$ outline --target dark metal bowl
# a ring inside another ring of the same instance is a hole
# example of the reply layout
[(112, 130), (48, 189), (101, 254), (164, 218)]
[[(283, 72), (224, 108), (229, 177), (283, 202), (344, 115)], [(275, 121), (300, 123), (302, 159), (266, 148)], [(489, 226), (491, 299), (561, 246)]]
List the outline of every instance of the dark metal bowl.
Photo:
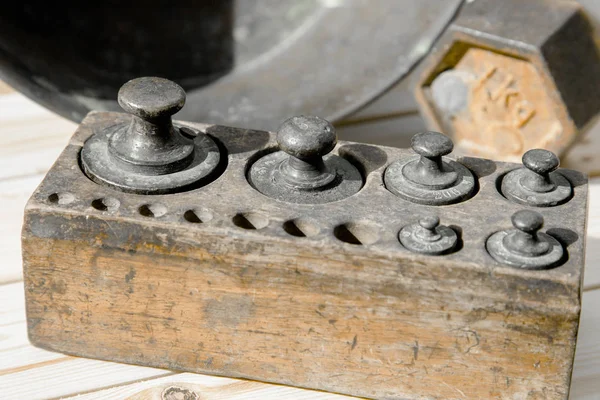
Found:
[(80, 121), (89, 110), (117, 110), (117, 90), (125, 81), (140, 76), (161, 76), (178, 82), (188, 93), (187, 105), (176, 118), (260, 129), (273, 129), (289, 116), (304, 113), (318, 115), (335, 120), (367, 103), (403, 77), (430, 49), (434, 41), (455, 14), (462, 0), (377, 0), (264, 0), (162, 1), (103, 2), (102, 7), (61, 5), (54, 2), (9, 2), (0, 9), (0, 77), (17, 89), (48, 108), (74, 121)]

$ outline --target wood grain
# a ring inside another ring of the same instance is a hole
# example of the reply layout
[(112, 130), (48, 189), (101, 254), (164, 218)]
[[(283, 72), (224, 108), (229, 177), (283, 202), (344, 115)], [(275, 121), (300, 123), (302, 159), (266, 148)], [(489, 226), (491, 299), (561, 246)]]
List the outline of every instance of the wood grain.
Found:
[(0, 256), (3, 266), (0, 270), (0, 282), (10, 282), (22, 279), (20, 236), (24, 206), (27, 200), (46, 172), (54, 162), (66, 144), (76, 125), (59, 117), (16, 92), (0, 95)]
[[(352, 399), (349, 397), (272, 385), (256, 382), (241, 381), (233, 379), (212, 377), (199, 374), (176, 374), (158, 378), (147, 377), (140, 381), (136, 381), (136, 366), (129, 370), (119, 370), (123, 382), (134, 382), (109, 385), (114, 387), (103, 389), (102, 380), (92, 378), (80, 386), (77, 382), (70, 382), (68, 390), (63, 389), (62, 393), (70, 392), (75, 396), (84, 400), (93, 399), (123, 399), (129, 396), (137, 396), (141, 393), (148, 394), (147, 398), (172, 386), (190, 389), (199, 394), (202, 400), (222, 399), (273, 400), (288, 399), (325, 400)], [(4, 315), (14, 315), (13, 321), (22, 325), (21, 333), (17, 330), (7, 331), (4, 325), (0, 326), (0, 387), (12, 389), (13, 398), (22, 399), (27, 394), (31, 400), (48, 398), (67, 383), (68, 378), (61, 377), (63, 373), (70, 373), (69, 369), (61, 368), (54, 368), (44, 371), (52, 373), (46, 376), (45, 382), (56, 382), (56, 386), (49, 391), (42, 388), (37, 392), (30, 391), (27, 384), (13, 379), (12, 374), (6, 370), (27, 365), (32, 379), (37, 379), (36, 369), (45, 366), (45, 361), (70, 357), (36, 348), (27, 343), (19, 347), (7, 349), (5, 345), (13, 335), (23, 335), (25, 319), (22, 282), (0, 286), (0, 321), (4, 321)], [(584, 292), (582, 316), (571, 391), (571, 400), (596, 400), (600, 389), (600, 381), (598, 377), (600, 369), (600, 344), (597, 333), (600, 328), (600, 316), (597, 311), (597, 304), (600, 304), (600, 290)], [(101, 363), (110, 375), (114, 376), (112, 368), (118, 368), (119, 364)], [(98, 364), (94, 363), (77, 366), (83, 370), (96, 371)], [(81, 394), (90, 382), (94, 383), (94, 389), (86, 389), (86, 394)]]
[(10, 371), (5, 375), (0, 375), (0, 385), (3, 389), (3, 396), (7, 399), (57, 398), (121, 384), (133, 382), (143, 379), (172, 374), (171, 372), (149, 368), (77, 358), (56, 359), (51, 362), (42, 363), (26, 368)]
[(172, 400), (264, 400), (268, 399), (287, 400), (350, 400), (358, 398), (329, 393), (313, 391), (256, 382), (194, 374), (184, 373), (117, 387), (77, 396), (77, 400), (119, 400), (123, 399), (130, 400), (145, 400), (149, 399)]
[(597, 307), (600, 303), (600, 290), (592, 290), (583, 294), (583, 303), (582, 316), (579, 333), (571, 391), (571, 399), (580, 400), (597, 400), (600, 396), (600, 334), (600, 314)]

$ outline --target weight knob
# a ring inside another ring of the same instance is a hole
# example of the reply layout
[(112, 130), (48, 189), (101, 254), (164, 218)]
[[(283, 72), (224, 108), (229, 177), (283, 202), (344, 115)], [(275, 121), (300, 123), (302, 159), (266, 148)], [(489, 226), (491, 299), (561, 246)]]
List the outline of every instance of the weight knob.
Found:
[(109, 139), (109, 151), (120, 163), (121, 168), (151, 175), (158, 175), (167, 174), (179, 171), (187, 167), (193, 159), (195, 147), (193, 141), (181, 135), (172, 123), (171, 116), (179, 111), (185, 103), (185, 93), (181, 87), (175, 83), (161, 78), (138, 78), (128, 82), (121, 87), (118, 94), (118, 102), (125, 111), (133, 115), (131, 123), (128, 128), (116, 131)]
[(405, 165), (402, 172), (407, 179), (414, 183), (430, 189), (443, 189), (451, 186), (456, 180), (458, 175), (448, 163), (442, 160), (442, 157), (451, 153), (453, 149), (453, 142), (446, 136), (433, 132), (425, 132), (414, 135), (411, 142), (411, 146), (414, 152), (420, 155), (418, 161), (409, 163)]
[(289, 155), (288, 159), (280, 165), (282, 176), (294, 187), (300, 189), (316, 189), (324, 187), (335, 179), (335, 174), (331, 172), (322, 158), (333, 150), (337, 142), (336, 134), (332, 125), (326, 120), (316, 117), (299, 116), (291, 118), (284, 123), (277, 133), (277, 141), (280, 149)]

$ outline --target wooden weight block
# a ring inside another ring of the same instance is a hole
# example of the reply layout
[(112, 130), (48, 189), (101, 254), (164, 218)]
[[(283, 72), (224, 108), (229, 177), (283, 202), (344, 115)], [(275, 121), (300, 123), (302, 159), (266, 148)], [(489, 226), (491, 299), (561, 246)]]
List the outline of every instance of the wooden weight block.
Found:
[[(557, 267), (541, 270), (514, 268), (496, 261), (486, 250), (486, 242), (494, 233), (511, 228), (511, 217), (518, 211), (535, 209), (507, 199), (500, 192), (502, 178), (520, 165), (470, 158), (456, 160), (474, 174), (477, 187), (471, 198), (445, 206), (420, 205), (390, 192), (384, 183), (384, 171), (396, 161), (415, 157), (413, 151), (340, 141), (332, 152), (358, 168), (364, 183), (358, 192), (339, 200), (318, 204), (291, 203), (267, 197), (247, 182), (252, 164), (277, 149), (275, 133), (182, 122), (188, 131), (208, 135), (220, 148), (221, 162), (210, 183), (169, 194), (130, 194), (90, 180), (80, 169), (82, 145), (92, 136), (131, 119), (124, 113), (90, 113), (27, 204), (22, 239), (29, 338), (36, 346), (73, 355), (148, 366), (259, 380), (377, 399), (567, 399), (580, 314), (588, 183), (584, 175), (567, 169), (558, 171), (574, 187), (571, 199), (557, 206), (538, 208), (546, 221), (543, 231), (560, 242), (566, 254)], [(412, 252), (400, 243), (398, 233), (421, 216), (434, 214), (457, 235), (458, 245), (450, 253), (435, 256)]]

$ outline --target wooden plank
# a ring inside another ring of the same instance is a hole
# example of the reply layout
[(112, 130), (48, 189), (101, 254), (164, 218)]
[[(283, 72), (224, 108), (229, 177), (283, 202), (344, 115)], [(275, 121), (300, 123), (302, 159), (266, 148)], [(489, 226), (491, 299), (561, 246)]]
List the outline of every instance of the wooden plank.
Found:
[(27, 201), (44, 176), (42, 175), (35, 175), (16, 179), (8, 180), (0, 180), (0, 257), (2, 268), (0, 268), (0, 283), (4, 283), (22, 280), (21, 234), (21, 228), (23, 220), (24, 208)]
[(16, 282), (10, 284), (0, 285), (0, 327), (24, 321), (24, 289), (23, 282)]
[(0, 96), (0, 179), (4, 179), (44, 173), (52, 164), (65, 146), (76, 127), (74, 123), (66, 120), (47, 110), (16, 92), (8, 95)]
[[(75, 358), (33, 347), (27, 342), (23, 297), (23, 286), (21, 282), (0, 286), (0, 386), (3, 390), (2, 398), (21, 398), (36, 399), (68, 396), (90, 391), (94, 391), (81, 398), (112, 399), (120, 399), (140, 391), (144, 393), (136, 395), (139, 400), (148, 398), (146, 388), (155, 393), (157, 385), (172, 386), (181, 386), (187, 383), (194, 390), (201, 390), (203, 400), (211, 398), (246, 399), (296, 399), (335, 400), (348, 398), (343, 396), (266, 384), (200, 375), (188, 374), (176, 375), (169, 371)], [(163, 378), (150, 380), (146, 386), (141, 382), (142, 387), (128, 383), (163, 376)], [(100, 390), (104, 387), (116, 385), (118, 387)]]
[(600, 396), (600, 314), (597, 309), (600, 304), (600, 290), (596, 289), (591, 291), (585, 292), (583, 296), (583, 303), (577, 348), (575, 358), (575, 363), (571, 387), (571, 400), (598, 400)]
[(23, 283), (19, 282), (0, 286), (0, 375), (6, 374), (8, 370), (16, 370), (24, 368), (32, 368), (43, 363), (58, 359), (64, 359), (69, 358), (62, 354), (47, 351), (31, 346), (28, 340), (26, 327), (24, 302)]
[[(0, 376), (10, 374), (19, 371), (33, 369), (45, 365), (49, 365), (50, 362), (55, 363), (73, 359), (73, 357), (66, 356), (60, 353), (52, 352), (37, 348), (32, 346), (27, 341), (27, 344), (7, 349), (0, 349), (1, 358), (0, 359)], [(0, 347), (3, 345), (2, 341), (0, 338)], [(26, 336), (21, 337), (26, 339)]]
[(186, 373), (184, 373), (103, 390), (76, 396), (77, 400), (119, 400), (123, 399), (134, 400), (159, 399), (170, 400), (184, 399), (189, 400), (271, 400), (350, 400), (358, 398), (329, 393), (306, 390), (295, 388), (249, 381)]
[[(178, 387), (196, 392), (201, 400), (232, 399), (262, 400), (279, 399), (334, 400), (351, 399), (348, 397), (267, 384), (224, 378), (219, 378), (196, 374), (178, 374), (94, 391), (78, 396), (81, 400), (106, 399), (122, 399), (126, 398), (137, 399), (160, 398), (160, 394), (170, 387)], [(582, 319), (571, 392), (571, 400), (595, 400), (600, 392), (600, 337), (596, 334), (600, 328), (600, 317), (596, 311), (596, 305), (600, 303), (600, 291), (596, 290), (584, 294)], [(35, 398), (47, 398), (56, 393), (55, 388), (48, 392), (31, 393), (23, 388), (16, 390), (12, 387), (22, 381), (8, 381), (8, 386), (15, 398), (23, 398), (27, 394)], [(49, 366), (39, 362), (40, 358), (35, 358), (30, 372), (34, 379), (38, 379), (36, 369)], [(48, 382), (63, 379), (60, 374), (70, 369), (55, 369), (54, 373), (46, 377)], [(90, 374), (96, 366), (95, 364), (84, 365), (78, 364), (78, 368), (91, 369)], [(74, 382), (72, 388), (77, 394), (81, 392), (82, 387)], [(0, 361), (8, 354), (4, 351), (0, 350)], [(4, 373), (0, 367), (0, 376)], [(87, 372), (82, 375), (88, 376)]]
[(12, 399), (44, 399), (69, 396), (88, 391), (137, 381), (143, 379), (174, 374), (170, 371), (86, 359), (74, 358), (63, 360), (58, 359), (53, 362), (44, 363), (29, 369), (18, 368), (14, 372), (9, 370), (4, 375), (0, 375), (0, 386), (3, 398)]
[[(19, 310), (18, 322), (22, 328), (7, 330), (0, 326), (0, 387), (9, 388), (16, 398), (23, 398), (27, 394), (35, 398), (48, 398), (50, 393), (66, 393), (59, 388), (64, 384), (69, 384), (73, 395), (84, 390), (93, 391), (101, 388), (100, 381), (96, 384), (85, 380), (82, 387), (61, 376), (61, 372), (70, 371), (67, 364), (61, 369), (56, 365), (45, 362), (68, 357), (26, 345), (22, 283), (0, 286), (0, 321), (4, 322), (7, 311)], [(287, 399), (329, 399), (320, 392), (301, 391), (285, 387), (221, 378), (213, 378), (196, 374), (183, 374), (102, 390), (84, 395), (81, 399), (121, 399), (141, 392), (144, 394), (156, 392), (156, 387), (164, 389), (169, 386), (182, 386), (199, 392), (208, 399)], [(600, 290), (584, 292), (582, 314), (571, 393), (571, 400), (595, 400), (600, 391), (600, 315), (597, 311), (597, 306), (600, 302)], [(27, 375), (34, 381), (38, 379), (37, 368), (54, 367), (46, 377), (48, 383), (56, 382), (49, 393), (37, 386), (42, 391), (32, 394), (22, 380), (12, 380), (14, 373), (6, 374), (6, 369), (15, 369), (23, 377), (23, 366), (29, 366)], [(93, 374), (94, 370), (99, 364), (93, 362), (89, 364), (77, 364), (78, 369), (86, 370), (82, 375), (88, 377)], [(126, 382), (134, 381), (137, 376), (123, 375)], [(9, 334), (14, 336), (5, 341), (1, 339)], [(11, 345), (16, 342), (22, 346), (15, 348)], [(346, 397), (338, 396), (330, 399), (341, 399)], [(242, 382), (237, 385), (231, 382)], [(111, 376), (116, 375), (109, 370)], [(6, 345), (12, 347), (7, 350)]]
[(589, 186), (589, 200), (588, 219), (585, 268), (584, 285), (585, 289), (600, 288), (600, 178), (595, 178)]
[(24, 321), (19, 322), (0, 326), (0, 350), (10, 350), (29, 345), (29, 342), (27, 332), (27, 327)]
[(18, 93), (6, 91), (0, 98), (0, 205), (0, 259), (2, 263), (0, 270), (0, 283), (10, 282), (22, 279), (20, 240), (20, 233), (25, 203), (46, 172), (56, 159), (72, 134), (76, 124), (61, 118)]
[(1, 398), (42, 398), (59, 397), (110, 386), (171, 374), (172, 372), (164, 370), (75, 358), (33, 347), (28, 340), (26, 323), (22, 282), (0, 286), (0, 386), (3, 390)]
[(63, 355), (35, 348), (28, 343), (24, 311), (23, 294), (23, 284), (20, 282), (12, 284), (0, 286), (0, 304), (4, 305), (0, 309), (0, 375), (5, 374), (9, 370), (13, 370), (21, 368), (31, 368), (32, 365), (39, 363), (67, 357)]

